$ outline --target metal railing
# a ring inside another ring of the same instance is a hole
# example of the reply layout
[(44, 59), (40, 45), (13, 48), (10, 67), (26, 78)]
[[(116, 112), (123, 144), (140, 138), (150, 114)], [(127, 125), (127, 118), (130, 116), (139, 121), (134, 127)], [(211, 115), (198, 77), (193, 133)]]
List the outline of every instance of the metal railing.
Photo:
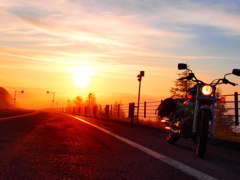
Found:
[(236, 93), (228, 95), (224, 95), (222, 96), (227, 98), (230, 97), (231, 99), (227, 101), (224, 102), (228, 105), (227, 106), (226, 109), (232, 113), (225, 115), (223, 116), (229, 116), (234, 117), (235, 126), (238, 126), (239, 124), (239, 102), (240, 104), (239, 98), (238, 98), (240, 94), (237, 93), (239, 92), (234, 92)]
[[(137, 106), (135, 106), (135, 103), (131, 103), (127, 104), (119, 104), (100, 106), (102, 105), (84, 105), (76, 107), (68, 107), (55, 109), (58, 111), (61, 111), (67, 113), (83, 116), (96, 117), (119, 119), (124, 119), (129, 120), (129, 118), (132, 124), (136, 118), (137, 114), (136, 113)], [(157, 115), (155, 114), (157, 108), (161, 102), (162, 101), (156, 101), (146, 102), (146, 101), (139, 104), (139, 119), (156, 120)], [(230, 100), (225, 102), (227, 105), (226, 109), (232, 113), (229, 114), (225, 114), (222, 116), (229, 116), (234, 117), (235, 122), (235, 126), (239, 125), (239, 102), (238, 98), (240, 94), (239, 95), (236, 91), (234, 94), (226, 95), (222, 95), (225, 97), (230, 97)]]

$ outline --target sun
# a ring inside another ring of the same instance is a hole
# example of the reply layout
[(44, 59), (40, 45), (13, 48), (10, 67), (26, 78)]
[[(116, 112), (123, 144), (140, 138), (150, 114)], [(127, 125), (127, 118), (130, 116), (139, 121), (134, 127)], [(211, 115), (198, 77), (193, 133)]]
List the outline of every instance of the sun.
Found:
[(94, 68), (89, 66), (81, 66), (77, 67), (74, 67), (70, 68), (70, 72), (73, 74), (73, 78), (72, 79), (75, 85), (76, 86), (80, 88), (86, 88), (89, 84), (91, 81), (91, 76), (95, 74), (94, 72)]
[(90, 76), (86, 75), (87, 74), (76, 73), (73, 78), (73, 81), (76, 86), (80, 88), (86, 88), (90, 82)]

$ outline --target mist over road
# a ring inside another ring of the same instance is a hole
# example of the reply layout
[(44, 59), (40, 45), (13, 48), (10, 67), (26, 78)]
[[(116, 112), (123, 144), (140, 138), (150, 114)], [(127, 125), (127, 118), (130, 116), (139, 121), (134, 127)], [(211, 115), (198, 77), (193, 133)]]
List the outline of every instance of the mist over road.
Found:
[(0, 120), (0, 179), (103, 179), (197, 179), (190, 175), (128, 144), (94, 127), (94, 125), (137, 144), (138, 145), (175, 160), (198, 171), (215, 178), (220, 179), (240, 179), (240, 157), (238, 151), (221, 146), (215, 146), (209, 145), (207, 155), (205, 159), (199, 159), (194, 154), (194, 146), (191, 140), (180, 140), (178, 145), (173, 146), (168, 144), (164, 138), (164, 131), (138, 126), (133, 127), (126, 124), (103, 120), (90, 118), (80, 117), (93, 125), (88, 124), (76, 118), (67, 115), (47, 112), (39, 112), (26, 116), (4, 120)]

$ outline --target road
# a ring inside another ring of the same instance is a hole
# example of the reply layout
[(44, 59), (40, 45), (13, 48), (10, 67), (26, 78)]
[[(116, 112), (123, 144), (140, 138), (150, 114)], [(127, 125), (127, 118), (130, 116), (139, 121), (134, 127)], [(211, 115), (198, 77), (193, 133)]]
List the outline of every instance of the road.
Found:
[(10, 119), (0, 120), (0, 180), (29, 179), (116, 179), (162, 179), (166, 180), (183, 179), (189, 180), (194, 179), (240, 179), (240, 156), (239, 151), (219, 145), (209, 145), (207, 155), (205, 159), (199, 159), (194, 154), (194, 145), (191, 140), (180, 140), (177, 145), (170, 145), (164, 140), (164, 131), (138, 126), (132, 127), (131, 125), (103, 120), (83, 117), (79, 118), (57, 113), (43, 112), (38, 112), (26, 116)]

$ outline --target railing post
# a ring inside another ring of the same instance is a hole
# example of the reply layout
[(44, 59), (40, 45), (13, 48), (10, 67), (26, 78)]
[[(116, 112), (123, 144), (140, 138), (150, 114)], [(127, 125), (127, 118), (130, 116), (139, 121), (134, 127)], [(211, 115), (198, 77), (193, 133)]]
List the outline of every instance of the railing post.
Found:
[(100, 113), (99, 113), (101, 117), (102, 115), (102, 106), (100, 104)]
[(97, 117), (97, 113), (98, 109), (97, 105), (94, 105), (93, 108), (93, 117)]
[(105, 108), (105, 116), (108, 120), (109, 116), (109, 109), (110, 105), (106, 105)]
[(110, 116), (112, 116), (112, 112), (113, 108), (111, 104), (110, 106)]
[(81, 110), (81, 106), (79, 106), (78, 109), (78, 115), (81, 116), (82, 115)]
[(120, 114), (120, 104), (118, 104), (118, 108), (117, 115), (119, 118)]
[(86, 118), (88, 115), (88, 106), (85, 106), (84, 109), (84, 114)]
[(238, 103), (239, 103), (238, 100), (238, 92), (235, 92), (234, 95), (235, 109), (235, 125), (238, 126), (239, 124), (239, 116)]
[(134, 115), (135, 103), (129, 103), (129, 111), (128, 116), (131, 120), (131, 124), (134, 124)]
[(144, 105), (144, 118), (146, 118), (146, 104), (147, 104), (145, 100)]

